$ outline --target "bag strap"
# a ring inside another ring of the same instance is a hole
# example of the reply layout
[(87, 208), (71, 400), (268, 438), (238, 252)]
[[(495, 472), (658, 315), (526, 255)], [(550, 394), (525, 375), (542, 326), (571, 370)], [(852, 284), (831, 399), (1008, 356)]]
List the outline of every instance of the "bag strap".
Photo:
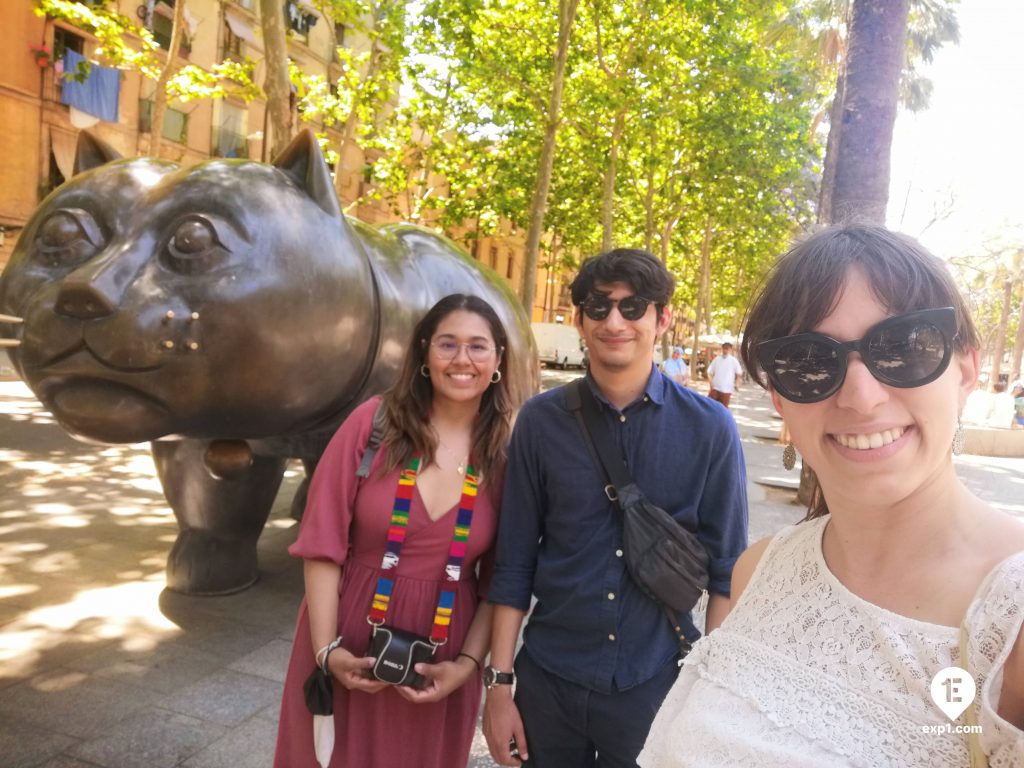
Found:
[[(595, 464), (602, 469), (605, 478), (611, 480), (605, 487), (605, 493), (619, 512), (624, 512), (619, 497), (619, 489), (634, 485), (620, 452), (615, 446), (607, 423), (598, 408), (596, 400), (584, 378), (578, 378), (565, 386), (567, 404), (577, 420)], [(680, 625), (680, 618), (666, 606), (656, 600), (669, 622), (680, 645), (680, 662), (690, 652), (691, 644), (686, 638)]]
[[(461, 577), (479, 485), (479, 478), (470, 456), (463, 482), (463, 487), (444, 574), (444, 583), (440, 591), (429, 641), (436, 647), (447, 643), (457, 584)], [(390, 604), (394, 583), (392, 575), (399, 566), (401, 550), (406, 536), (413, 492), (421, 464), (421, 456), (415, 453), (400, 472), (387, 538), (377, 583), (367, 620), (375, 628), (384, 624)]]
[(588, 444), (596, 463), (603, 469), (603, 473), (608, 483), (605, 487), (605, 493), (620, 511), (619, 491), (633, 482), (628, 472), (620, 450), (615, 446), (610, 430), (587, 383), (583, 377), (567, 385), (567, 404), (574, 413)]
[(386, 417), (383, 398), (376, 408), (372, 423), (372, 429), (359, 466), (355, 475), (360, 478), (368, 478), (372, 463), (382, 441)]

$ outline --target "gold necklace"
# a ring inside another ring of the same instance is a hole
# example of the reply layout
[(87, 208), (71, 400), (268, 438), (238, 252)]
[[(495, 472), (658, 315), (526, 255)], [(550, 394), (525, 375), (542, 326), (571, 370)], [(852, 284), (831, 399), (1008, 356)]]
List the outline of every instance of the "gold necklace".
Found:
[(468, 456), (461, 461), (460, 462), (457, 456), (438, 436), (438, 443), (449, 455), (456, 463), (456, 471), (462, 477), (465, 473)]

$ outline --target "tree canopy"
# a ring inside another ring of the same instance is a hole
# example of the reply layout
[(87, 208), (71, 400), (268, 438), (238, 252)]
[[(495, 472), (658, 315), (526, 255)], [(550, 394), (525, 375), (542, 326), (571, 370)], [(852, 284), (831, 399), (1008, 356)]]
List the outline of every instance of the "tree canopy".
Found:
[[(842, 68), (848, 0), (417, 0), (312, 0), (337, 28), (352, 31), (338, 46), (327, 77), (290, 69), (300, 119), (315, 124), (340, 175), (362, 173), (364, 197), (384, 202), (394, 214), (469, 240), (495, 232), (503, 221), (525, 233), (544, 199), (540, 264), (570, 264), (611, 245), (645, 247), (659, 255), (678, 277), (677, 306), (702, 325), (735, 332), (752, 289), (795, 230), (814, 222), (824, 151), (821, 126)], [(100, 38), (104, 55), (115, 65), (135, 67), (156, 80), (161, 71), (150, 34), (110, 11), (60, 0), (35, 0), (41, 10), (87, 27)], [(957, 34), (951, 0), (913, 0), (903, 90), (907, 102), (919, 106), (929, 90), (911, 65)], [(225, 61), (205, 70), (185, 65), (168, 77), (167, 92), (174, 99), (218, 97), (230, 86), (248, 98), (263, 94), (252, 81), (252, 63)], [(559, 100), (554, 100), (561, 21), (565, 60)], [(344, 167), (345, 156), (365, 158), (362, 168)]]

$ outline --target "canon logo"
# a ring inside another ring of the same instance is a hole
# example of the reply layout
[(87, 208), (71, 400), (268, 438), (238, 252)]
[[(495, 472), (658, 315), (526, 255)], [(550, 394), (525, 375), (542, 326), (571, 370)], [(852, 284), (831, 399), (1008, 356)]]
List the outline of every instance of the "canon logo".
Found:
[(397, 670), (404, 670), (404, 665), (388, 660), (383, 660), (382, 663), (384, 666), (393, 668)]

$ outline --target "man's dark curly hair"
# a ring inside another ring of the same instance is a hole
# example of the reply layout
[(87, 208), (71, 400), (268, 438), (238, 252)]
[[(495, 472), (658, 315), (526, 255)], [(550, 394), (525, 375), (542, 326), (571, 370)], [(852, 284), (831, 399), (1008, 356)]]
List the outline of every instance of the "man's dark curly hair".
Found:
[(585, 260), (571, 286), (572, 304), (579, 307), (594, 290), (596, 284), (625, 283), (633, 289), (636, 295), (656, 302), (658, 313), (670, 302), (675, 286), (675, 279), (662, 263), (652, 253), (639, 249), (617, 248), (597, 255)]

